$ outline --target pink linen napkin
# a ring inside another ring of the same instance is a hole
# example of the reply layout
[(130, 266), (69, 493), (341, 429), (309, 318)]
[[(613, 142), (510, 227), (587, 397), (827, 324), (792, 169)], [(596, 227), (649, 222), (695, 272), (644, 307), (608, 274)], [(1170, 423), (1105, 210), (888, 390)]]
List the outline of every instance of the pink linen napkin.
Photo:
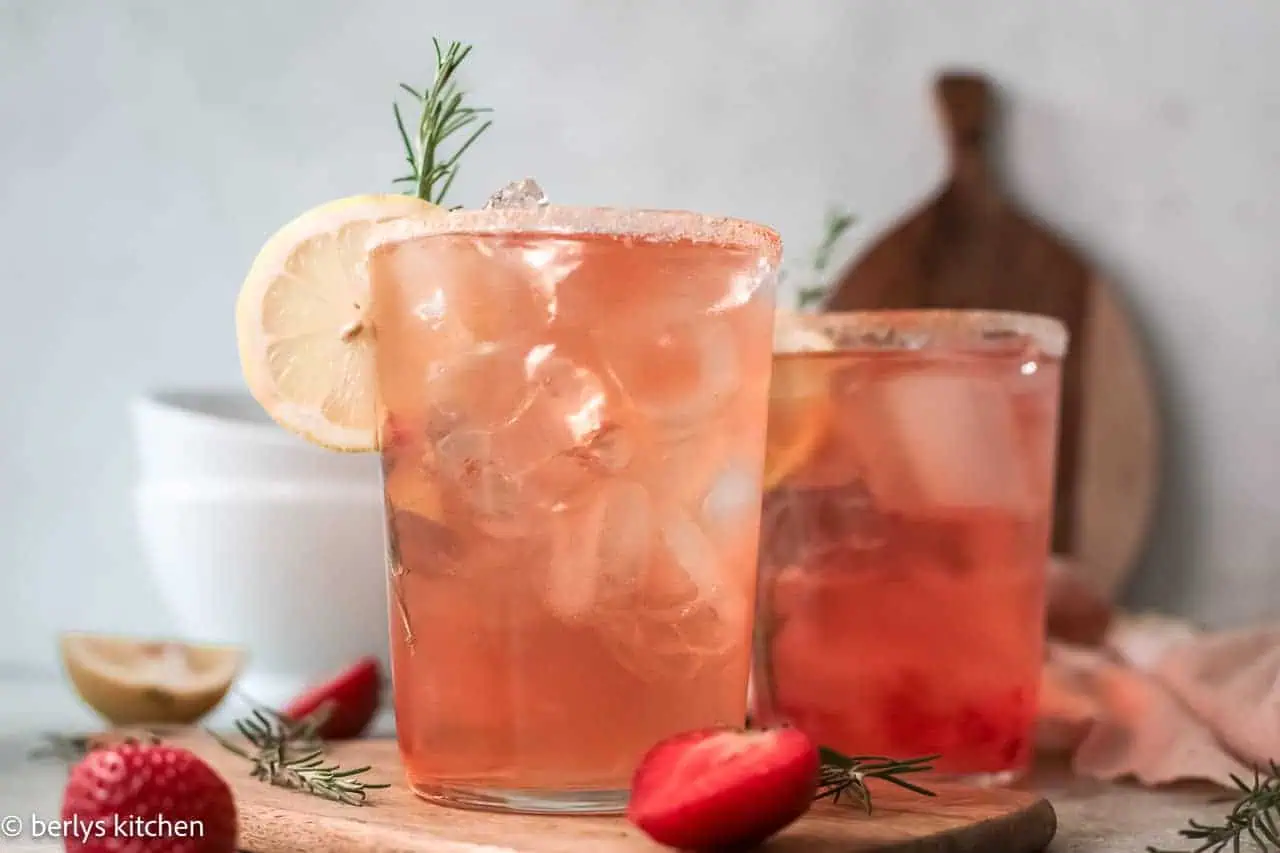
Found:
[(1222, 632), (1207, 632), (1187, 622), (1163, 616), (1115, 614), (1074, 577), (1069, 567), (1058, 561), (1052, 566), (1049, 599), (1049, 642), (1042, 682), (1037, 744), (1040, 753), (1067, 753), (1075, 773), (1105, 780), (1129, 779), (1152, 786), (1187, 780), (1208, 781), (1232, 788), (1230, 776), (1252, 777), (1254, 767), (1266, 768), (1271, 760), (1280, 760), (1280, 627), (1270, 626)]

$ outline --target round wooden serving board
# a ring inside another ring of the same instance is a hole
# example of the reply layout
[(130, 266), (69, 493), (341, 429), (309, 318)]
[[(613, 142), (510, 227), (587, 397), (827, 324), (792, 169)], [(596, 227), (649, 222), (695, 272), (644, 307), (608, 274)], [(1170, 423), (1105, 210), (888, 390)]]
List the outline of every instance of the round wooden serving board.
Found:
[(1053, 540), (1054, 552), (1072, 557), (1079, 572), (1106, 594), (1118, 593), (1140, 554), (1156, 500), (1160, 433), (1159, 414), (1144, 350), (1117, 294), (1078, 252), (1003, 195), (985, 147), (995, 106), (989, 81), (974, 73), (945, 73), (937, 81), (936, 96), (950, 151), (950, 174), (940, 190), (887, 231), (840, 276), (823, 308), (830, 311), (937, 308), (1019, 311), (1054, 316), (1066, 325), (1071, 337), (1064, 373)]
[[(239, 812), (241, 850), (251, 853), (656, 853), (663, 850), (619, 817), (567, 817), (503, 815), (438, 807), (418, 799), (404, 785), (398, 753), (392, 740), (356, 741), (334, 747), (330, 756), (345, 767), (371, 766), (368, 781), (392, 783), (391, 789), (372, 791), (368, 806), (347, 806), (251, 780), (246, 762), (203, 735), (176, 740), (204, 757), (233, 786)], [(780, 853), (846, 853), (850, 851), (893, 851), (901, 853), (1040, 853), (1056, 832), (1056, 815), (1048, 801), (1033, 793), (1010, 790), (936, 786), (938, 797), (925, 798), (883, 785), (872, 792), (877, 806), (872, 816), (850, 806), (821, 804), (762, 848)]]

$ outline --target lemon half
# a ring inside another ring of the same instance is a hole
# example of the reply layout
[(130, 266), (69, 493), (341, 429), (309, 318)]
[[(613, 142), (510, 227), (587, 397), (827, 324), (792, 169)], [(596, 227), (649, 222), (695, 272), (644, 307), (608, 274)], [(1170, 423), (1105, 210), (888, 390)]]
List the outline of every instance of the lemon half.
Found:
[(150, 640), (112, 635), (68, 632), (60, 637), (60, 653), (65, 670), (79, 696), (110, 723), (116, 726), (193, 723), (207, 714), (222, 701), (244, 662), (245, 654), (239, 647)]

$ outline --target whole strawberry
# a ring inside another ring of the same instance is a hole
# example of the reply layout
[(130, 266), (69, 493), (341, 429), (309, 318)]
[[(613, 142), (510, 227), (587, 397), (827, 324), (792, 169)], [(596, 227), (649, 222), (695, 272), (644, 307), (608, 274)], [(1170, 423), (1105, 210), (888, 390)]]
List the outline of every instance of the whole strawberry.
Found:
[(71, 853), (235, 853), (238, 817), (230, 788), (217, 773), (193, 753), (173, 746), (126, 743), (94, 750), (73, 768), (65, 790), (61, 814), (66, 832), (65, 850)]

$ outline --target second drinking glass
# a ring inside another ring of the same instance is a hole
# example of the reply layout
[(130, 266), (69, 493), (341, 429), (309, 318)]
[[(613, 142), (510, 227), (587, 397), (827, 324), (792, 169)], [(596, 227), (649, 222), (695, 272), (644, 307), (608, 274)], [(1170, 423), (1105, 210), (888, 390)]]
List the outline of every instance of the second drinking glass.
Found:
[(1043, 646), (1044, 597), (1052, 507), (1061, 363), (1067, 344), (1067, 330), (1054, 319), (1024, 315), (957, 311), (802, 315), (781, 326), (771, 392), (768, 463), (765, 480), (755, 691), (761, 721), (794, 723), (823, 745), (848, 753), (908, 758), (937, 754), (936, 770), (981, 782), (1008, 782), (1029, 761)]
[(369, 256), (389, 540), (394, 695), (398, 737), (410, 784), (419, 795), (449, 804), (535, 812), (622, 810), (637, 761), (654, 742), (682, 730), (744, 721), (750, 649), (775, 277), (780, 250), (777, 234), (759, 225), (682, 213), (539, 208), (456, 212), (432, 221), (393, 224)]

